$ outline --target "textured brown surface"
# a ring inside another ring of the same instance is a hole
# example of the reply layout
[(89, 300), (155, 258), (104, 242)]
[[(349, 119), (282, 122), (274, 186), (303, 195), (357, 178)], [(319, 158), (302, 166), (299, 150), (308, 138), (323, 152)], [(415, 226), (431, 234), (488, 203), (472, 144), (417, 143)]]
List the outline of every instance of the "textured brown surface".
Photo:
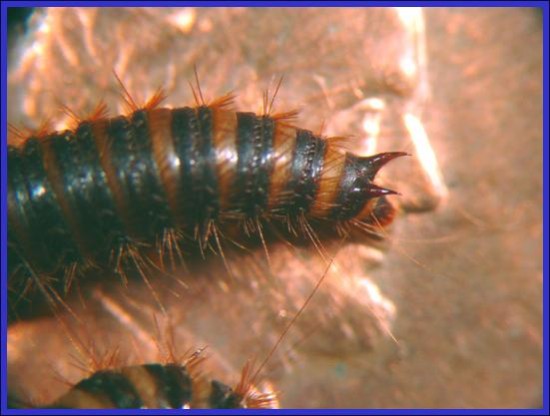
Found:
[[(78, 110), (91, 109), (102, 96), (115, 108), (117, 89), (111, 70), (119, 72), (130, 90), (146, 95), (162, 84), (169, 88), (171, 105), (191, 102), (187, 80), (192, 78), (192, 65), (197, 62), (205, 95), (212, 98), (232, 89), (238, 93), (238, 108), (258, 110), (262, 91), (273, 77), (286, 76), (277, 103), (281, 110), (301, 106), (304, 127), (319, 129), (323, 120), (328, 134), (358, 134), (366, 113), (360, 101), (373, 95), (385, 99), (378, 149), (412, 150), (403, 129), (396, 121), (409, 108), (422, 116), (450, 193), (436, 211), (430, 211), (434, 200), (413, 157), (407, 166), (388, 169), (386, 180), (403, 193), (404, 209), (423, 207), (424, 213), (403, 215), (396, 222), (390, 249), (377, 269), (371, 268), (379, 254), (365, 246), (350, 245), (340, 249), (337, 266), (262, 376), (279, 391), (283, 407), (533, 407), (541, 404), (542, 352), (542, 222), (541, 17), (531, 9), (429, 9), (425, 16), (430, 95), (421, 91), (423, 70), (407, 77), (396, 65), (415, 45), (392, 10), (336, 10), (208, 9), (191, 12), (192, 26), (168, 24), (175, 11), (153, 10), (59, 11), (53, 15), (43, 51), (22, 61), (12, 54), (10, 71), (9, 121), (34, 124), (53, 114), (56, 98)], [(225, 270), (216, 260), (186, 279), (186, 288), (168, 279), (155, 279), (159, 296), (169, 314), (180, 349), (208, 345), (212, 365), (224, 381), (234, 376), (250, 356), (262, 359), (325, 269), (314, 252), (273, 247), (273, 270), (269, 276), (262, 252), (240, 262), (235, 282), (221, 277)], [(160, 313), (150, 291), (138, 282), (125, 289), (117, 282), (83, 295), (87, 300), (72, 302), (84, 324), (71, 324), (85, 342), (104, 350), (118, 346), (127, 362), (150, 360), (159, 355), (152, 315)], [(84, 373), (74, 366), (75, 349), (55, 318), (47, 317), (9, 327), (9, 384), (11, 391), (40, 402), (48, 402)]]

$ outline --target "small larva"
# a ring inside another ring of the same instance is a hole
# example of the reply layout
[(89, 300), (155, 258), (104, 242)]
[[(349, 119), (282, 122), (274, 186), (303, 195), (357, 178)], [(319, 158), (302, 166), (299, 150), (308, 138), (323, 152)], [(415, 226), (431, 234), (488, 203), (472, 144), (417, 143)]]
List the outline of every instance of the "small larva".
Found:
[[(226, 409), (245, 408), (279, 408), (278, 399), (274, 392), (261, 392), (251, 384), (250, 375), (251, 366), (247, 365), (243, 368), (240, 382), (233, 388), (202, 373), (199, 367), (203, 359), (198, 353), (184, 363), (151, 363), (110, 368), (98, 370), (73, 385), (69, 390), (44, 408), (59, 409), (178, 409), (201, 408)], [(9, 408), (36, 408), (14, 397), (10, 397)]]
[(156, 409), (209, 408), (223, 409), (242, 408), (277, 408), (277, 400), (275, 395), (256, 392), (253, 387), (243, 382), (234, 389), (216, 380), (211, 380), (199, 375), (193, 375), (186, 365), (152, 363), (99, 371), (79, 382), (66, 393), (49, 406), (50, 408), (93, 409)]
[(17, 298), (26, 293), (31, 283), (37, 284), (44, 293), (67, 286), (74, 275), (90, 267), (109, 267), (122, 274), (128, 264), (140, 270), (144, 248), (156, 247), (161, 261), (166, 252), (172, 257), (184, 241), (196, 241), (202, 253), (208, 248), (217, 249), (223, 256), (223, 238), (233, 241), (236, 234), (257, 235), (265, 248), (265, 231), (275, 227), (278, 234), (289, 240), (294, 235), (304, 235), (316, 243), (317, 231), (328, 228), (341, 234), (353, 226), (368, 231), (392, 221), (394, 209), (384, 196), (396, 193), (372, 183), (379, 169), (393, 159), (403, 156), (405, 152), (387, 152), (368, 157), (359, 157), (343, 150), (337, 138), (323, 138), (292, 123), (295, 112), (271, 114), (265, 99), (265, 113), (236, 112), (232, 107), (232, 95), (227, 95), (206, 105), (200, 93), (197, 107), (159, 108), (163, 96), (159, 93), (140, 108), (126, 92), (126, 100), (132, 110), (130, 114), (109, 118), (101, 106), (91, 118), (80, 120), (74, 129), (34, 135), (25, 139), (21, 145), (8, 147), (8, 224), (9, 279), (11, 291)]

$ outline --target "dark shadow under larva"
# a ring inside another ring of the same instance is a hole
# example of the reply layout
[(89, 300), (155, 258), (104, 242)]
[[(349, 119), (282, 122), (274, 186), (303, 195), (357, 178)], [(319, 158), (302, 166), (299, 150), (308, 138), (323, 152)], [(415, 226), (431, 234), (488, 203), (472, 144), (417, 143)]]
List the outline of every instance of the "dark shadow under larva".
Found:
[(315, 243), (318, 235), (327, 231), (340, 236), (354, 227), (375, 234), (378, 228), (391, 222), (395, 211), (385, 197), (396, 193), (372, 183), (378, 170), (389, 161), (406, 154), (402, 152), (381, 153), (370, 157), (359, 157), (344, 150), (337, 139), (323, 138), (292, 123), (295, 113), (261, 114), (233, 111), (232, 96), (225, 96), (208, 105), (170, 109), (158, 107), (158, 100), (126, 115), (109, 118), (99, 111), (89, 119), (80, 121), (74, 129), (28, 137), (21, 145), (8, 147), (9, 281), (13, 304), (26, 296), (31, 286), (36, 285), (45, 293), (67, 289), (75, 275), (93, 267), (102, 267), (122, 274), (127, 267), (141, 268), (142, 256), (150, 248), (162, 262), (164, 257), (174, 258), (186, 252), (211, 250), (223, 254), (225, 246), (240, 245), (244, 235), (265, 245), (268, 236), (286, 240), (309, 239)]

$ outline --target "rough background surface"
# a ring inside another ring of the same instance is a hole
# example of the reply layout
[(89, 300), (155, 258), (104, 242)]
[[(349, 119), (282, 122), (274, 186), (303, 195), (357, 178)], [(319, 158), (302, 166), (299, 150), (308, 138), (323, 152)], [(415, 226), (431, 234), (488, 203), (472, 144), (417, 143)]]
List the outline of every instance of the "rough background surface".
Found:
[[(388, 169), (385, 179), (404, 194), (404, 215), (397, 219), (386, 256), (362, 244), (343, 247), (326, 282), (283, 346), (264, 371), (285, 407), (454, 407), (540, 407), (542, 395), (542, 16), (532, 9), (430, 9), (423, 11), (430, 95), (418, 93), (425, 69), (404, 73), (398, 63), (414, 49), (408, 33), (391, 10), (204, 9), (178, 14), (172, 10), (56, 10), (42, 29), (42, 42), (30, 40), (22, 50), (35, 49), (33, 56), (15, 49), (10, 58), (9, 121), (36, 126), (53, 112), (57, 98), (75, 110), (89, 111), (102, 97), (116, 109), (117, 87), (111, 72), (115, 68), (131, 91), (147, 96), (159, 85), (167, 86), (172, 106), (192, 102), (187, 83), (197, 62), (205, 95), (210, 98), (235, 89), (239, 108), (257, 110), (262, 89), (284, 72), (285, 80), (277, 101), (281, 109), (301, 107), (304, 126), (318, 131), (324, 122), (327, 134), (353, 134), (361, 129), (366, 110), (359, 103), (372, 95), (385, 100), (377, 149), (411, 150), (401, 127), (395, 120), (411, 105), (421, 114), (450, 193), (436, 209), (428, 203), (422, 213), (406, 213), (423, 198), (422, 176), (412, 160), (408, 166)], [(325, 269), (313, 251), (273, 248), (274, 269), (268, 274), (261, 252), (240, 262), (237, 282), (220, 278), (225, 269), (214, 260), (191, 277), (183, 275), (187, 287), (166, 279), (154, 283), (170, 316), (179, 350), (208, 345), (213, 370), (224, 381), (235, 377), (248, 357), (262, 359)], [(65, 318), (84, 343), (103, 351), (118, 347), (127, 362), (152, 360), (159, 355), (154, 318), (159, 311), (148, 290), (138, 280), (125, 289), (118, 283), (96, 286), (70, 302), (84, 325)], [(47, 403), (84, 375), (74, 361), (84, 361), (57, 320), (47, 316), (10, 326), (8, 348), (10, 392), (38, 403)]]

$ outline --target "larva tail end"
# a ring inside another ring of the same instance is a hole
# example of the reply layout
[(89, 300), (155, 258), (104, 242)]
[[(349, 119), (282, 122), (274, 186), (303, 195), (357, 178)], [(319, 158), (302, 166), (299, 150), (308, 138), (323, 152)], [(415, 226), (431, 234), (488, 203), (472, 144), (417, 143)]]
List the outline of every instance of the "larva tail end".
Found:
[(367, 222), (373, 225), (377, 230), (382, 231), (386, 227), (392, 223), (397, 213), (397, 210), (395, 206), (385, 198), (379, 198), (376, 203), (370, 215), (370, 218), (367, 219)]
[(398, 192), (387, 188), (380, 187), (374, 184), (370, 184), (368, 189), (367, 191), (369, 195), (369, 197), (373, 198), (385, 196), (390, 195), (402, 195)]
[(369, 180), (373, 180), (376, 175), (381, 168), (391, 161), (397, 158), (405, 156), (410, 156), (410, 154), (403, 152), (386, 152), (371, 156), (359, 158), (359, 162), (364, 165), (362, 167), (365, 171), (365, 173), (369, 179)]

